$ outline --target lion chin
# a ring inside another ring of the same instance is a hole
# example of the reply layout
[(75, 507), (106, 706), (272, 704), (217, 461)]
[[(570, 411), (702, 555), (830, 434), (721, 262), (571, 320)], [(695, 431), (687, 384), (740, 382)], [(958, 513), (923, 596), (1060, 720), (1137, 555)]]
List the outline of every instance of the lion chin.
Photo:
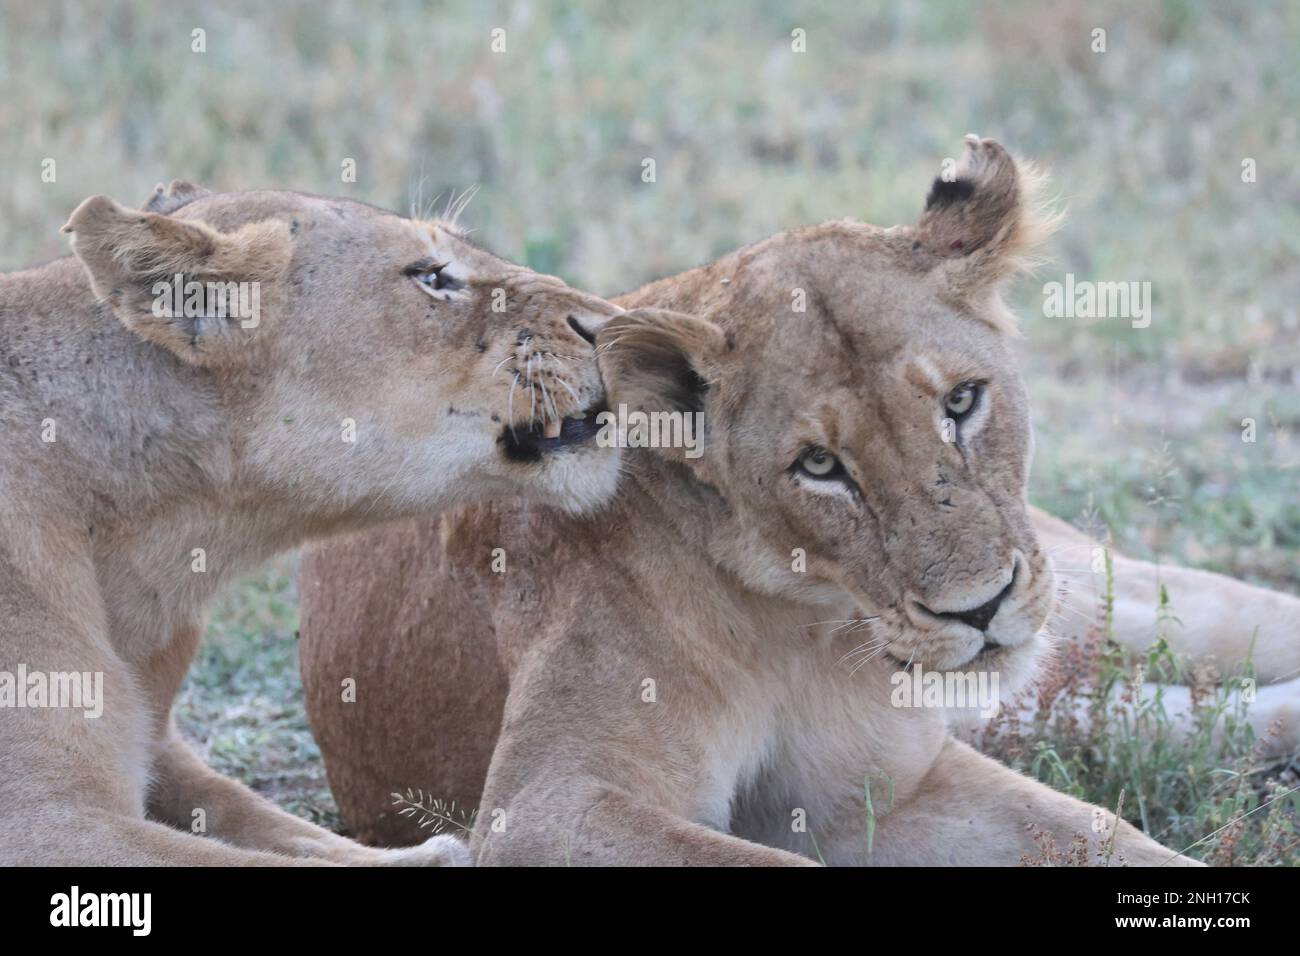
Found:
[(939, 695), (935, 705), (941, 709), (946, 723), (953, 730), (977, 728), (1010, 708), (1019, 708), (1031, 694), (1051, 651), (1050, 639), (1040, 632), (1027, 641), (1014, 646), (987, 644), (972, 657), (962, 660), (896, 660), (924, 701), (927, 680)]
[(545, 461), (545, 468), (527, 488), (526, 498), (544, 504), (555, 505), (571, 515), (581, 515), (593, 513), (612, 498), (617, 488), (620, 473), (621, 453), (618, 449), (600, 447), (588, 441), (583, 445), (548, 455)]

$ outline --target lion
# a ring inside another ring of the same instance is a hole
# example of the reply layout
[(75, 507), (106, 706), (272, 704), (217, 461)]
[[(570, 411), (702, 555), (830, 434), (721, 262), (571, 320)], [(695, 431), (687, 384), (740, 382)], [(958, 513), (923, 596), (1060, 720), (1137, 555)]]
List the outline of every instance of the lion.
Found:
[(279, 191), (213, 193), (177, 180), (133, 211), (102, 195), (86, 199), (69, 218), (74, 256), (0, 278), (0, 862), (7, 864), (433, 864), (466, 862), (463, 842), (441, 836), (408, 850), (365, 847), (291, 815), (207, 767), (174, 730), (171, 708), (203, 630), (205, 608), (222, 584), (270, 556), (307, 540), (498, 495), (520, 496), (579, 513), (604, 501), (617, 486), (620, 453), (592, 441), (603, 392), (594, 357), (594, 335), (620, 308), (476, 248), (451, 221), (410, 219), (354, 201)]
[[(1044, 658), (1056, 587), (1048, 550), (1092, 545), (1085, 537), (1026, 504), (1031, 435), (1025, 391), (1011, 352), (1013, 321), (999, 290), (1031, 260), (1054, 220), (1038, 200), (1040, 178), (992, 140), (968, 137), (955, 179), (936, 179), (918, 223), (886, 229), (845, 220), (783, 233), (614, 300), (630, 310), (601, 329), (597, 347), (610, 410), (704, 416), (703, 455), (675, 447), (628, 448), (620, 494), (601, 511), (579, 517), (527, 504), (486, 503), (333, 542), (303, 554), (300, 657), (308, 712), (343, 819), (360, 841), (402, 843), (433, 821), (469, 828), (478, 864), (1015, 864), (1039, 854), (1042, 835), (1065, 847), (1086, 838), (1090, 857), (1133, 864), (1191, 863), (1121, 820), (1008, 769), (955, 737), (948, 707), (896, 706), (894, 695), (919, 672), (998, 678), (997, 696), (1014, 700)], [(1134, 645), (1150, 639), (1136, 603), (1118, 602), (1117, 629)], [(1263, 638), (1280, 674), (1296, 655), (1285, 628)], [(1296, 616), (1297, 601), (1280, 597), (1257, 608)], [(1226, 578), (1198, 576), (1224, 593)]]
[[(1162, 637), (1181, 666), (1173, 671), (1158, 660), (1158, 672), (1136, 689), (1139, 700), (1152, 700), (1159, 692), (1172, 729), (1190, 733), (1196, 730), (1194, 688), (1221, 681), (1227, 690), (1228, 711), (1251, 725), (1258, 755), (1278, 759), (1300, 752), (1300, 597), (1257, 587), (1213, 572), (1141, 561), (1114, 552), (1105, 543), (1038, 509), (1030, 508), (1036, 535), (1052, 556), (1060, 589), (1048, 629), (1056, 647), (1083, 647), (1090, 638), (1110, 631), (1136, 676), (1148, 668), (1150, 650)], [(1040, 702), (1031, 694), (1018, 708), (1022, 717), (1032, 717)], [(1093, 716), (1086, 707), (1074, 709), (1071, 718), (1086, 726)], [(963, 727), (977, 740), (981, 720), (966, 720)], [(1221, 714), (1213, 732), (1222, 737), (1225, 719)], [(1172, 612), (1162, 611), (1162, 593), (1168, 597)]]

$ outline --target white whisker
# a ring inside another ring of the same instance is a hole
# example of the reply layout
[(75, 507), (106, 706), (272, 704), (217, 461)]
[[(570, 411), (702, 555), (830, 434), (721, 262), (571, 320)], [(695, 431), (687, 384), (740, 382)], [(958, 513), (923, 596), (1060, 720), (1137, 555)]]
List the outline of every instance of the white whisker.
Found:
[(509, 426), (513, 437), (517, 437), (515, 430), (515, 419), (513, 415), (513, 396), (520, 379), (519, 373), (517, 371), (514, 375), (508, 397), (508, 412)]
[(833, 619), (823, 621), (813, 622), (806, 624), (799, 625), (799, 627), (804, 628), (818, 626), (824, 624), (848, 624), (855, 623), (861, 619)]
[(849, 651), (836, 661), (836, 666), (843, 664), (851, 658), (866, 653), (870, 653), (884, 646), (887, 646), (888, 642), (877, 638), (873, 638)]
[(893, 641), (889, 641), (879, 648), (856, 663), (850, 670), (850, 676), (853, 676), (857, 671), (884, 652), (884, 651)]
[(1060, 612), (1067, 612), (1075, 614), (1081, 619), (1088, 623), (1092, 623), (1096, 621), (1097, 617), (1095, 613), (1091, 614), (1083, 610), (1063, 603), (1057, 602), (1053, 607), (1053, 613)]
[(530, 423), (536, 420), (535, 410), (536, 400), (536, 389), (532, 371), (533, 360), (536, 356), (530, 355), (526, 365), (526, 371), (525, 373), (530, 392)]
[(557, 422), (561, 420), (556, 406), (548, 391), (544, 382), (539, 379), (538, 385), (541, 389), (543, 398), (544, 412)]
[(576, 392), (562, 379), (557, 378), (557, 382), (571, 395), (578, 407), (582, 404), (580, 399)]

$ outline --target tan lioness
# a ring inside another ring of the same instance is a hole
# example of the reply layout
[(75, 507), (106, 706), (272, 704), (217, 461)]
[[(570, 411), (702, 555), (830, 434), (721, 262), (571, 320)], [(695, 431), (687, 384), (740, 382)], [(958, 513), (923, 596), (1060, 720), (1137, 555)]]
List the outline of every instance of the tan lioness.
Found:
[(170, 707), (196, 649), (209, 599), (225, 581), (306, 538), (427, 512), (490, 494), (526, 495), (574, 510), (592, 506), (613, 492), (618, 454), (592, 445), (591, 417), (603, 397), (592, 346), (595, 332), (617, 308), (475, 248), (448, 222), (412, 220), (351, 201), (280, 192), (213, 194), (175, 182), (136, 212), (100, 195), (81, 203), (68, 222), (76, 256), (0, 278), (0, 863), (107, 864), (443, 863), (464, 860), (464, 844), (443, 837), (402, 852), (366, 848), (297, 818), (206, 767), (173, 732)]
[[(1114, 817), (1019, 775), (952, 738), (942, 708), (891, 706), (895, 689), (919, 668), (999, 677), (1002, 696), (1013, 696), (1041, 655), (1054, 580), (1036, 531), (1051, 534), (1051, 551), (1088, 546), (1087, 539), (1024, 503), (1030, 436), (1024, 392), (1008, 346), (1011, 322), (997, 293), (1046, 230), (1025, 174), (996, 142), (969, 140), (954, 182), (937, 181), (918, 225), (885, 229), (845, 221), (782, 234), (617, 300), (626, 306), (674, 308), (703, 318), (645, 312), (614, 320), (598, 337), (611, 408), (704, 414), (708, 427), (702, 456), (675, 447), (628, 450), (620, 495), (605, 511), (580, 518), (526, 505), (483, 505), (330, 543), (303, 558), (301, 657), (309, 711), (343, 817), (363, 841), (417, 840), (421, 830), (389, 796), (415, 787), (447, 806), (478, 809), (474, 846), (481, 863), (750, 864), (808, 863), (1013, 864), (1038, 853), (1036, 827), (1064, 846), (1083, 833), (1097, 853), (1114, 833), (1113, 863), (1184, 861)], [(1120, 598), (1118, 629), (1136, 642), (1149, 638), (1141, 585)], [(1269, 651), (1283, 667), (1285, 632), (1268, 636)], [(355, 680), (354, 703), (340, 692)]]
[[(1114, 818), (1002, 767), (949, 736), (944, 709), (891, 706), (898, 681), (920, 668), (999, 676), (1004, 697), (1033, 672), (1053, 587), (1045, 551), (1067, 553), (1067, 566), (1088, 566), (1088, 539), (1023, 502), (1030, 436), (1021, 380), (1008, 350), (1009, 319), (996, 292), (1044, 231), (1025, 175), (996, 143), (971, 139), (954, 182), (937, 181), (919, 225), (885, 229), (844, 221), (782, 234), (618, 300), (703, 315), (617, 318), (598, 337), (611, 408), (705, 413), (708, 430), (702, 456), (679, 449), (630, 449), (615, 505), (582, 519), (527, 505), (487, 505), (333, 542), (304, 556), (302, 658), (308, 709), (344, 819), (368, 843), (418, 839), (422, 831), (389, 796), (415, 787), (447, 808), (479, 808), (473, 844), (479, 861), (543, 864), (801, 864), (813, 857), (837, 864), (1012, 864), (1039, 853), (1034, 831), (1046, 830), (1062, 849), (1081, 833), (1099, 850)], [(1256, 622), (1274, 677), (1295, 664), (1299, 601), (1177, 568), (1163, 572), (1177, 602), (1195, 598), (1182, 649), (1208, 650), (1229, 613), (1243, 613), (1245, 640)], [(1117, 631), (1134, 645), (1151, 640), (1156, 599), (1154, 568), (1118, 561)], [(1123, 824), (1110, 860), (1152, 864), (1183, 859)], [(1240, 657), (1246, 641), (1223, 644), (1223, 664)], [(356, 680), (356, 702), (342, 700), (346, 680)]]

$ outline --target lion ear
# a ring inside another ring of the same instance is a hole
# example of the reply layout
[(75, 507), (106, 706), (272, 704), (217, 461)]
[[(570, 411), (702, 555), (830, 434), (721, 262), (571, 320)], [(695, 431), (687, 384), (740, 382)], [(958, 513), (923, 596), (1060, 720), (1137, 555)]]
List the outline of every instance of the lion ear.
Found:
[[(608, 407), (616, 413), (681, 413), (688, 415), (703, 413), (716, 358), (726, 345), (724, 333), (716, 324), (696, 317), (664, 309), (633, 309), (615, 316), (597, 333), (596, 350), (598, 367), (606, 389)], [(698, 457), (685, 447), (658, 448), (658, 452), (673, 460)], [(704, 433), (692, 431), (702, 440)]]
[(662, 411), (701, 412), (708, 387), (707, 369), (725, 343), (723, 331), (713, 323), (690, 315), (659, 309), (634, 309), (615, 316), (599, 331), (597, 339), (597, 361), (611, 407), (624, 404), (631, 410), (647, 412)]
[(1015, 159), (997, 141), (967, 135), (961, 158), (932, 183), (924, 212), (916, 226), (909, 230), (913, 254), (924, 257), (924, 264), (955, 298), (965, 298), (996, 290), (1003, 281), (1030, 267), (1043, 242), (1058, 227), (1062, 216), (1049, 210), (1042, 199), (1046, 179), (1031, 166)]
[(278, 298), (292, 254), (292, 240), (287, 224), (274, 220), (251, 223), (231, 233), (220, 233), (203, 222), (179, 220), (153, 212), (128, 210), (106, 195), (85, 199), (62, 229), (73, 234), (73, 249), (88, 272), (95, 295), (108, 302), (116, 315), (134, 334), (165, 347), (189, 363), (204, 365), (224, 364), (240, 359), (240, 346), (252, 341)]
[(194, 200), (211, 194), (210, 190), (184, 180), (174, 179), (169, 185), (157, 184), (150, 196), (142, 206), (140, 210), (167, 215)]

